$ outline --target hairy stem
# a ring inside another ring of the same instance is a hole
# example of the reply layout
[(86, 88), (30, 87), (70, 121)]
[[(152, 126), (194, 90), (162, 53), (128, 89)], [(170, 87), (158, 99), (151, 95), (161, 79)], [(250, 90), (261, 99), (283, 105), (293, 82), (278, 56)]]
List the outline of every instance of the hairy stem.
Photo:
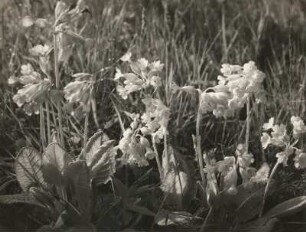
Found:
[(265, 204), (269, 189), (271, 185), (272, 178), (273, 178), (280, 164), (278, 161), (273, 168), (270, 175), (266, 185), (263, 197), (262, 205), (261, 210), (259, 215), (260, 219), (262, 216)]
[(248, 98), (247, 101), (247, 111), (246, 126), (245, 141), (245, 146), (247, 154), (249, 150), (249, 145), (250, 131), (250, 127), (251, 117), (250, 119), (251, 114), (250, 103), (250, 98)]
[[(56, 32), (53, 36), (54, 55), (54, 67), (55, 81), (56, 89), (59, 89), (60, 87), (60, 81), (58, 61), (58, 52), (57, 39), (57, 35)], [(64, 139), (62, 117), (62, 113), (61, 106), (60, 102), (57, 102), (56, 106), (58, 113), (58, 117), (59, 129), (58, 127), (60, 138), (60, 142), (63, 147), (64, 145)]]

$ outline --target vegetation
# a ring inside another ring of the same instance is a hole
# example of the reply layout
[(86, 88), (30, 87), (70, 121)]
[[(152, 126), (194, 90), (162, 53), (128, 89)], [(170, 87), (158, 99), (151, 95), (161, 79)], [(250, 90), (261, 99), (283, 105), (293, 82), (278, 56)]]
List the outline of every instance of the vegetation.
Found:
[(273, 0), (237, 0), (233, 1), (219, 0), (77, 0), (26, 0), (4, 1), (0, 3), (1, 18), (0, 141), (0, 230), (35, 231), (248, 231), (304, 231), (306, 210), (306, 154), (304, 149), (305, 139), (305, 50), (305, 1)]

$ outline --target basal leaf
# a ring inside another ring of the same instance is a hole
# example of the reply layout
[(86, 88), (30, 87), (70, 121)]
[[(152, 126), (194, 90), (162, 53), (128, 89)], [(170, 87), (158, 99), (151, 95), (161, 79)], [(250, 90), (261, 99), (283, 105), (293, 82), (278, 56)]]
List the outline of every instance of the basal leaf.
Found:
[(97, 152), (96, 157), (100, 157), (99, 161), (91, 168), (91, 177), (95, 180), (96, 184), (103, 184), (107, 183), (110, 179), (111, 176), (115, 173), (116, 169), (116, 161), (115, 157), (117, 152), (117, 148), (112, 148), (108, 149), (105, 153), (105, 147), (101, 146), (99, 150)]
[(42, 205), (34, 198), (32, 194), (26, 193), (19, 193), (21, 194), (7, 195), (0, 195), (0, 204), (14, 204), (19, 203), (35, 205), (43, 207), (43, 205)]
[(193, 215), (188, 212), (180, 211), (176, 211), (172, 212), (167, 210), (161, 209), (157, 214), (155, 219), (155, 223), (161, 226), (178, 225), (182, 225), (190, 223), (194, 217), (193, 216)]
[(73, 205), (77, 206), (78, 209), (85, 220), (89, 221), (91, 216), (91, 204), (92, 198), (91, 194), (90, 181), (89, 170), (87, 166), (85, 161), (76, 161), (69, 164), (69, 165), (64, 171), (64, 175), (67, 180), (71, 196), (72, 196), (72, 201)]
[(299, 196), (281, 203), (274, 207), (265, 214), (264, 216), (268, 218), (278, 217), (282, 217), (291, 215), (296, 213), (306, 208), (306, 196)]
[(21, 150), (17, 156), (15, 163), (15, 170), (17, 179), (23, 191), (27, 191), (31, 186), (36, 186), (44, 183), (43, 177), (41, 169), (42, 162), (42, 158), (38, 151), (35, 149), (30, 147), (26, 147), (21, 149)]
[(61, 146), (57, 143), (52, 143), (48, 145), (43, 155), (43, 165), (50, 164), (57, 168), (61, 173), (67, 165), (71, 162), (72, 162), (72, 159)]
[(274, 231), (274, 228), (276, 224), (279, 220), (277, 218), (269, 219), (265, 217), (250, 222), (245, 224), (238, 224), (234, 230), (232, 231), (235, 232), (270, 232)]
[(88, 141), (85, 147), (85, 149), (83, 149), (81, 155), (86, 161), (88, 166), (92, 166), (93, 165), (92, 163), (95, 158), (95, 155), (99, 149), (103, 142), (105, 142), (109, 140), (109, 139), (105, 133), (101, 131), (100, 131), (96, 133), (88, 140)]
[(49, 184), (59, 186), (57, 187), (65, 185), (66, 182), (64, 177), (57, 167), (54, 164), (50, 163), (46, 163), (46, 164), (42, 166), (42, 171), (45, 181)]

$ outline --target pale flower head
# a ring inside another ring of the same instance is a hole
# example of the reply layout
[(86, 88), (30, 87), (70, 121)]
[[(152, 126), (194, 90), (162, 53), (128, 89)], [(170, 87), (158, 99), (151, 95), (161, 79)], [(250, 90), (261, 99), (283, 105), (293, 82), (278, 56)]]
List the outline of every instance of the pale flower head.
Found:
[(253, 154), (247, 152), (246, 148), (244, 144), (238, 144), (237, 148), (235, 153), (237, 158), (237, 161), (240, 167), (246, 168), (250, 166), (254, 161)]
[(291, 122), (293, 126), (293, 135), (296, 139), (297, 138), (302, 134), (306, 132), (306, 127), (303, 121), (300, 117), (296, 116), (292, 116), (291, 118)]
[(289, 158), (289, 156), (293, 154), (294, 150), (294, 149), (290, 147), (288, 148), (287, 148), (283, 151), (276, 154), (277, 160), (277, 162), (284, 165), (285, 166), (287, 166), (287, 162)]
[(33, 48), (29, 49), (30, 54), (34, 56), (37, 56), (42, 57), (47, 56), (51, 49), (48, 45), (44, 44), (46, 45), (39, 45), (41, 44), (34, 46)]
[(299, 169), (303, 169), (306, 168), (306, 153), (304, 152), (302, 152), (298, 150), (297, 152), (296, 150), (296, 154), (294, 159), (294, 163), (295, 167)]
[(261, 141), (263, 149), (266, 149), (267, 148), (270, 143), (271, 145), (271, 138), (269, 134), (265, 132), (264, 132), (261, 137)]

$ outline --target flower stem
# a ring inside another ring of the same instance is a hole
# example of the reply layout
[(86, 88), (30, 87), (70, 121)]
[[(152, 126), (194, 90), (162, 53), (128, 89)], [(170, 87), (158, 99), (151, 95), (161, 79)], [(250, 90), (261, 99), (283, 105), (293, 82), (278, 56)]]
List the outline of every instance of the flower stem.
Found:
[[(57, 39), (57, 35), (56, 32), (53, 36), (54, 55), (54, 65), (55, 81), (56, 89), (59, 89), (60, 87), (60, 80), (58, 62), (58, 52)], [(60, 102), (57, 102), (56, 106), (58, 113), (59, 130), (60, 140), (61, 145), (64, 146), (64, 140), (62, 118), (62, 114)]]
[(50, 143), (51, 141), (51, 130), (50, 115), (50, 109), (49, 104), (50, 103), (46, 102), (46, 106), (47, 120), (47, 143)]
[(89, 111), (87, 112), (86, 113), (84, 127), (83, 143), (84, 150), (86, 149), (86, 145), (88, 136), (88, 130), (89, 118), (89, 114), (90, 112)]
[(250, 98), (248, 98), (247, 101), (247, 111), (246, 126), (245, 141), (245, 150), (248, 154), (249, 150), (249, 146), (250, 130), (250, 124), (251, 120), (250, 115), (251, 117), (250, 104)]
[(41, 103), (39, 107), (40, 109), (40, 133), (42, 144), (43, 150), (46, 146), (46, 142), (45, 127), (44, 117), (43, 106)]
[(195, 143), (196, 147), (196, 156), (197, 154), (199, 164), (200, 172), (201, 177), (203, 186), (206, 186), (206, 181), (204, 171), (203, 162), (203, 158), (201, 148), (201, 142), (200, 129), (200, 125), (202, 117), (201, 114), (200, 109), (199, 109), (197, 114), (196, 127), (196, 139)]
[[(160, 159), (159, 158), (157, 149), (154, 137), (152, 136), (151, 136), (153, 148), (155, 155), (155, 157), (157, 164), (158, 169), (159, 171), (161, 181), (164, 177), (163, 169), (161, 163)], [(165, 149), (167, 149), (166, 147)]]
[(278, 161), (273, 168), (270, 175), (266, 185), (263, 197), (263, 200), (261, 210), (259, 216), (261, 219), (263, 212), (266, 200), (268, 194), (269, 188), (271, 184), (272, 179), (274, 176), (278, 167), (279, 167), (280, 163)]

